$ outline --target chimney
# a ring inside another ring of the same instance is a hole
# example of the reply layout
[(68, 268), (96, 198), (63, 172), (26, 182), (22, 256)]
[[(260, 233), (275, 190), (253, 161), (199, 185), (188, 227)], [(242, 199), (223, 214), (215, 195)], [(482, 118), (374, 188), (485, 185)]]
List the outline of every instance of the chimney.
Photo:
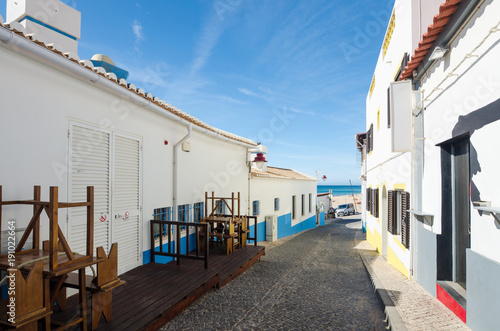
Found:
[(23, 25), (27, 34), (33, 34), (40, 40), (47, 44), (55, 44), (56, 48), (63, 52), (70, 52), (74, 54), (78, 54), (78, 40), (80, 39), (81, 21), (81, 13), (75, 9), (65, 4), (58, 0), (7, 0), (6, 20), (7, 24), (15, 21)]

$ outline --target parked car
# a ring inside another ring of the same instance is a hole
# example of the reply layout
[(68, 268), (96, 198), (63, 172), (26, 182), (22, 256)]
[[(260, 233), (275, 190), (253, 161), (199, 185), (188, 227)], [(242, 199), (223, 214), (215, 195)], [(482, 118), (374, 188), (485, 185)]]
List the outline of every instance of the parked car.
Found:
[(337, 217), (340, 217), (350, 215), (355, 213), (353, 212), (355, 212), (353, 203), (347, 203), (349, 204), (344, 204), (339, 206), (336, 211)]

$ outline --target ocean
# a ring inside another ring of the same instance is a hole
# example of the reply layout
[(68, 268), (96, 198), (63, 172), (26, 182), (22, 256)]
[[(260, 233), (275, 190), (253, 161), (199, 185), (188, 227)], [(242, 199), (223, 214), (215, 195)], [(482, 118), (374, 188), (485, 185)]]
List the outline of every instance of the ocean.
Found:
[[(332, 194), (338, 196), (346, 195), (350, 195), (352, 194), (350, 185), (317, 185), (317, 193), (325, 193), (330, 191), (328, 190), (332, 190)], [(356, 194), (360, 194), (361, 192), (361, 185), (352, 185), (352, 191)]]

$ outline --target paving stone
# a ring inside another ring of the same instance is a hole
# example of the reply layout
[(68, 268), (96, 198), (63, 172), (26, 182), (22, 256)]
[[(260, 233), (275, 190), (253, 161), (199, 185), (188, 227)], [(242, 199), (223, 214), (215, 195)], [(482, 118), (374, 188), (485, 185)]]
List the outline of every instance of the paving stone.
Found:
[(401, 320), (409, 331), (432, 330), (471, 330), (457, 316), (417, 283), (409, 280), (394, 268), (366, 242), (364, 234), (360, 231), (356, 233), (357, 246), (364, 247), (359, 253), (363, 255), (375, 277), (382, 283), (383, 289), (392, 293), (391, 297)]
[(300, 330), (304, 329), (327, 330), (386, 330), (384, 311), (373, 291), (372, 285), (356, 249), (354, 239), (356, 229), (345, 227), (353, 221), (343, 220), (303, 232), (278, 244), (274, 243), (266, 248), (266, 255), (243, 274), (219, 290), (210, 291), (166, 325), (160, 330)]

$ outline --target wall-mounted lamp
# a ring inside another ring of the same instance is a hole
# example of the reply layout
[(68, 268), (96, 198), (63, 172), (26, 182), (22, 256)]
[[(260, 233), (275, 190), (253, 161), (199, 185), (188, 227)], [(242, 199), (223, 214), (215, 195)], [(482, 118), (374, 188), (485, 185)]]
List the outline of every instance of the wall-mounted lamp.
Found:
[(254, 162), (255, 162), (258, 169), (262, 169), (264, 165), (267, 161), (265, 158), (263, 153), (257, 153), (257, 155), (253, 161)]
[(429, 58), (429, 60), (433, 61), (436, 60), (443, 58), (449, 50), (449, 47), (444, 47), (436, 46), (432, 52)]

